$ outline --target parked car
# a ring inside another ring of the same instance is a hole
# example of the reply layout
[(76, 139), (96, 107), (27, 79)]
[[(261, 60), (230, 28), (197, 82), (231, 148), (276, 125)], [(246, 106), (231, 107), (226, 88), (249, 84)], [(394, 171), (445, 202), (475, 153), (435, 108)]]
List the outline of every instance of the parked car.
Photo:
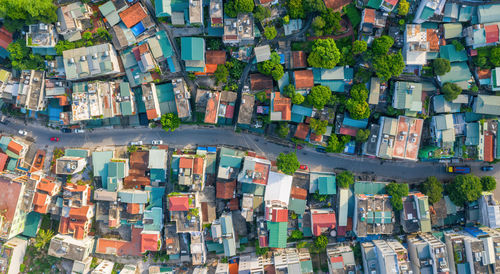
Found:
[(306, 165), (301, 165), (298, 167), (302, 170), (307, 170), (308, 168), (308, 166)]
[(492, 166), (482, 166), (481, 169), (483, 171), (491, 171), (495, 168)]
[(303, 146), (301, 145), (296, 145), (296, 149), (299, 150), (303, 149)]
[(143, 141), (132, 141), (134, 142), (130, 142), (130, 145), (138, 146), (143, 145)]
[(52, 137), (51, 136), (50, 141), (57, 142), (59, 141), (59, 137)]
[(86, 131), (83, 129), (75, 129), (74, 132), (77, 133), (83, 133)]
[(326, 149), (323, 147), (317, 147), (314, 149), (318, 152), (322, 153), (326, 153)]
[(19, 130), (18, 133), (23, 136), (26, 136), (28, 133), (27, 132), (23, 130)]
[(152, 143), (152, 145), (162, 145), (163, 143), (163, 141), (161, 140), (153, 140)]
[(72, 132), (71, 129), (67, 128), (63, 128), (62, 127), (61, 132), (66, 133), (71, 133)]

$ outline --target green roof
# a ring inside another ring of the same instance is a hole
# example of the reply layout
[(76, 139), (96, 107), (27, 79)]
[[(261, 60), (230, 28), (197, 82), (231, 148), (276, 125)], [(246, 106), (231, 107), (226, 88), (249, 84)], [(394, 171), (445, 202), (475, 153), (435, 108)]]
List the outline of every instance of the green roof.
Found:
[(6, 169), (10, 171), (14, 171), (16, 167), (17, 163), (17, 159), (10, 159), (7, 165)]
[(300, 264), (302, 273), (313, 273), (314, 271), (313, 267), (312, 262), (311, 260), (307, 260), (305, 261), (301, 261)]
[(154, 1), (155, 7), (155, 13), (156, 17), (160, 17), (171, 16), (172, 11), (171, 8), (171, 1), (169, 0), (156, 0)]
[(125, 176), (125, 163), (120, 161), (121, 162), (114, 161), (112, 161), (108, 163), (108, 177), (114, 177), (119, 179), (123, 179)]
[(221, 155), (220, 158), (219, 166), (226, 167), (232, 167), (238, 169), (241, 167), (242, 159), (241, 157), (237, 156), (225, 155)]
[(133, 191), (120, 191), (118, 192), (118, 196), (121, 200), (122, 203), (135, 203), (146, 204), (148, 201), (148, 193), (144, 191), (135, 190)]
[(182, 60), (186, 60), (203, 61), (205, 60), (205, 42), (203, 38), (195, 37), (182, 37), (181, 40), (181, 52)]
[(289, 201), (288, 209), (295, 212), (295, 213), (299, 215), (303, 215), (305, 211), (306, 205), (306, 200), (305, 200), (290, 198)]
[(444, 35), (445, 39), (448, 39), (462, 37), (462, 24), (460, 23), (449, 23), (443, 25), (444, 31)]
[(369, 0), (366, 6), (373, 9), (377, 9), (381, 6), (382, 2), (382, 0)]
[(322, 177), (318, 178), (318, 182), (319, 194), (324, 195), (331, 195), (336, 194), (336, 180), (335, 176), (330, 176), (326, 177)]
[(468, 59), (467, 56), (465, 49), (461, 51), (457, 51), (454, 45), (450, 44), (439, 47), (441, 48), (440, 49), (440, 57), (448, 60), (451, 62), (456, 62), (465, 61)]
[(41, 214), (33, 211), (27, 214), (24, 230), (22, 234), (22, 235), (33, 238), (36, 237), (38, 231), (39, 225), (41, 218)]
[(163, 218), (163, 212), (161, 207), (155, 207), (145, 211), (143, 216), (143, 220), (151, 220), (152, 222), (147, 221), (149, 222), (144, 221), (143, 228), (144, 231), (156, 231), (160, 232), (162, 230), (163, 224), (162, 220)]
[(265, 187), (264, 185), (260, 185), (251, 183), (241, 183), (242, 191), (243, 193), (247, 193), (252, 194), (259, 196), (263, 196), (264, 195)]
[(426, 20), (433, 16), (434, 12), (435, 12), (435, 10), (426, 6), (425, 6), (420, 16), (421, 21), (422, 20)]
[(439, 77), (440, 82), (444, 84), (444, 83), (449, 82), (455, 83), (457, 82), (468, 81), (471, 79), (472, 75), (466, 62), (455, 62), (451, 64), (451, 71)]
[(92, 155), (93, 173), (94, 177), (100, 176), (102, 180), (103, 186), (103, 188), (107, 189), (107, 183), (108, 171), (107, 164), (109, 163), (113, 156), (113, 152), (111, 151), (103, 151), (101, 152), (93, 152)]
[(87, 158), (89, 155), (89, 150), (83, 149), (66, 149), (65, 152), (65, 156), (76, 157)]
[(160, 187), (146, 186), (145, 189), (146, 191), (150, 191), (150, 200), (147, 209), (149, 209), (153, 207), (162, 207), (163, 197), (165, 194), (165, 189), (164, 187)]
[(133, 115), (133, 110), (132, 103), (129, 101), (123, 101), (125, 102), (120, 102), (120, 107), (122, 115), (127, 116)]
[(372, 182), (356, 182), (354, 185), (354, 194), (386, 194), (385, 189), (386, 184), (382, 183)]
[(7, 148), (9, 144), (12, 139), (11, 138), (6, 136), (2, 136), (0, 139), (0, 149), (3, 151), (7, 151)]
[[(370, 224), (373, 223), (380, 224), (387, 223), (391, 223), (392, 221), (392, 212), (390, 211), (370, 211), (366, 213), (366, 222)], [(363, 217), (361, 219), (363, 222)]]
[(165, 182), (166, 177), (166, 173), (165, 169), (150, 169), (150, 180), (153, 182)]
[(416, 112), (420, 112), (422, 109), (422, 83), (405, 82), (396, 82), (394, 96), (393, 107), (397, 109), (402, 109)]
[(286, 248), (287, 240), (287, 230), (288, 222), (268, 222), (267, 226), (269, 231), (269, 247), (274, 248)]

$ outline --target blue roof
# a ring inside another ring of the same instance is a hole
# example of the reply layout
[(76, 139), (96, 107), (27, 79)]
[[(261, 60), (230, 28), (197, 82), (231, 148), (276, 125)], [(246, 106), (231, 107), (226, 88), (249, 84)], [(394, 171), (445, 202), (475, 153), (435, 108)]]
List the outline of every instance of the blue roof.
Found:
[(60, 116), (63, 110), (63, 108), (59, 106), (58, 107), (52, 106), (49, 105), (48, 110), (48, 112), (49, 120), (55, 122), (59, 122), (61, 121)]
[(171, 1), (169, 0), (156, 0), (154, 1), (155, 7), (155, 13), (156, 17), (161, 17), (170, 16), (171, 14)]
[(137, 24), (130, 28), (132, 32), (136, 37), (143, 33), (145, 31), (145, 27), (143, 26), (142, 21), (138, 23)]
[(38, 230), (41, 218), (41, 214), (33, 211), (27, 214), (24, 230), (22, 234), (22, 235), (33, 238), (36, 237)]
[(56, 56), (57, 54), (56, 49), (53, 47), (49, 48), (32, 48), (33, 55), (34, 54), (38, 54), (43, 56), (47, 55)]
[(166, 171), (163, 169), (151, 169), (150, 172), (150, 180), (153, 182), (164, 182), (166, 178)]
[(113, 156), (113, 152), (111, 151), (104, 151), (100, 152), (93, 152), (92, 154), (93, 172), (94, 177), (100, 176), (102, 180), (103, 188), (107, 190), (107, 185), (108, 171), (107, 164), (109, 163)]
[(367, 127), (368, 123), (368, 119), (357, 120), (350, 118), (348, 114), (346, 112), (343, 121), (343, 125), (361, 129), (365, 129)]
[(0, 47), (0, 58), (1, 58), (5, 59), (9, 57), (10, 53), (5, 49)]
[(147, 209), (154, 207), (162, 207), (163, 196), (165, 195), (165, 187), (160, 187), (146, 186), (145, 189), (146, 191), (150, 191), (150, 200)]

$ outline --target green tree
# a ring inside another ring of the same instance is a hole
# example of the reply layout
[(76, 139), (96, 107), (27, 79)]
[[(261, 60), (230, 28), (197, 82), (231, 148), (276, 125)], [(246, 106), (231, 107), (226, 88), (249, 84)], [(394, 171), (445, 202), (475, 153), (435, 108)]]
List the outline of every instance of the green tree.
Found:
[(337, 175), (336, 180), (338, 184), (339, 187), (345, 189), (350, 187), (350, 185), (354, 183), (354, 175), (349, 171), (344, 171)]
[(313, 132), (318, 135), (324, 135), (326, 132), (326, 128), (328, 124), (328, 120), (323, 120), (312, 118), (310, 120), (310, 126)]
[(162, 115), (161, 120), (162, 128), (166, 131), (175, 131), (180, 125), (180, 120), (177, 114), (172, 113), (169, 113)]
[(482, 186), (480, 178), (472, 174), (467, 174), (465, 175), (459, 175), (455, 177), (451, 184), (448, 184), (446, 189), (449, 197), (454, 204), (458, 206), (463, 206), (465, 203), (474, 201), (478, 199), (481, 195), (482, 190), (483, 186)]
[(371, 80), (370, 79), (372, 75), (372, 71), (368, 70), (370, 69), (362, 68), (361, 66), (355, 74), (354, 80), (358, 83), (366, 83)]
[(406, 0), (402, 0), (399, 2), (398, 13), (401, 16), (406, 16), (408, 14), (410, 5)]
[(261, 5), (257, 5), (254, 10), (254, 18), (258, 20), (259, 22), (264, 20), (265, 19), (270, 17), (271, 16), (271, 12), (270, 8)]
[(332, 134), (329, 138), (328, 143), (326, 149), (327, 152), (335, 153), (339, 153), (343, 152), (344, 149), (346, 144), (350, 141), (351, 137), (351, 136), (346, 135), (342, 135), (339, 141), (339, 137), (336, 134)]
[(458, 40), (453, 40), (452, 43), (453, 46), (454, 44), (456, 51), (461, 51), (465, 49), (464, 45)]
[(252, 12), (254, 8), (254, 4), (253, 0), (230, 0), (224, 5), (224, 9), (226, 13), (229, 17), (236, 17), (240, 13), (250, 13)]
[(354, 100), (361, 101), (365, 101), (367, 100), (369, 91), (368, 90), (364, 84), (358, 83), (360, 84), (357, 84), (353, 85), (350, 91), (350, 95)]
[(360, 54), (366, 51), (367, 49), (367, 45), (366, 41), (361, 40), (357, 40), (353, 42), (352, 50), (353, 54), (358, 55), (356, 54)]
[(374, 55), (386, 55), (394, 43), (394, 39), (392, 37), (385, 35), (382, 36), (374, 39), (373, 43), (372, 44), (372, 51)]
[(82, 38), (85, 40), (91, 40), (93, 37), (92, 33), (89, 31), (85, 31), (84, 33), (83, 31)]
[(275, 27), (273, 26), (266, 26), (264, 30), (264, 35), (266, 38), (266, 39), (270, 40), (274, 39), (277, 35), (277, 31)]
[(312, 23), (312, 27), (314, 31), (314, 35), (317, 36), (322, 36), (323, 34), (323, 30), (326, 24), (324, 20), (321, 16), (316, 16), (313, 21)]
[(36, 236), (34, 246), (35, 246), (37, 250), (41, 250), (45, 248), (50, 241), (54, 235), (54, 231), (50, 230), (41, 229)]
[(334, 11), (330, 8), (329, 8), (324, 12), (323, 12), (321, 16), (322, 16), (326, 24), (325, 25), (324, 33), (327, 34), (331, 34), (334, 32), (336, 32), (342, 28), (340, 24), (341, 17), (340, 12)]
[(271, 73), (271, 75), (273, 78), (273, 79), (277, 81), (281, 79), (284, 75), (284, 70), (282, 65), (281, 64), (277, 64), (279, 65), (276, 65)]
[(287, 5), (289, 10), (290, 17), (294, 19), (303, 19), (307, 16), (306, 15), (303, 4), (303, 0), (289, 0)]
[(11, 62), (12, 68), (19, 70), (34, 69), (44, 69), (44, 61), (43, 57), (37, 54), (33, 54), (30, 48), (26, 47), (26, 43), (24, 39), (19, 39), (12, 43), (7, 47), (7, 51), (10, 53), (9, 58)]
[(315, 239), (314, 244), (318, 249), (322, 250), (326, 249), (326, 247), (328, 244), (328, 238), (322, 234)]
[(323, 1), (324, 0), (303, 0), (304, 6), (306, 11), (310, 13), (318, 12), (321, 13), (325, 11), (326, 9), (326, 7)]
[(268, 253), (269, 252), (269, 248), (265, 247), (260, 247), (259, 241), (257, 239), (254, 244), (256, 249), (256, 253), (258, 256), (262, 256)]
[[(272, 52), (270, 60), (269, 60), (259, 63), (257, 67), (259, 71), (263, 74), (268, 75), (272, 75), (275, 80), (279, 80), (284, 75), (284, 71), (282, 66), (280, 63), (280, 57), (276, 52)], [(278, 70), (275, 73), (274, 70)]]
[(216, 72), (215, 70), (214, 75), (216, 79), (216, 85), (217, 85), (222, 82), (223, 83), (227, 83), (227, 80), (229, 76), (229, 72), (226, 66), (224, 65), (218, 64), (217, 67)]
[(442, 183), (438, 181), (436, 177), (432, 176), (429, 176), (424, 182), (421, 186), (421, 190), (422, 192), (423, 193), (429, 197), (429, 202), (433, 204), (434, 204), (440, 201), (443, 197), (443, 193), (444, 189)]
[(334, 40), (330, 38), (325, 39), (319, 39), (315, 41), (312, 47), (312, 51), (308, 58), (308, 62), (311, 66), (330, 69), (334, 67), (339, 62), (341, 53), (338, 49)]
[(66, 40), (60, 40), (55, 46), (56, 52), (58, 55), (62, 55), (63, 51), (64, 51), (76, 48), (75, 47), (75, 43), (70, 42)]
[(291, 16), (287, 15), (283, 17), (283, 24), (285, 24), (285, 25), (290, 23), (290, 17)]
[(370, 115), (370, 111), (369, 104), (365, 101), (356, 100), (352, 98), (351, 98), (347, 100), (346, 105), (347, 110), (348, 110), (351, 117), (352, 118), (357, 120), (364, 119), (368, 118)]
[(489, 192), (495, 190), (496, 188), (496, 180), (494, 177), (490, 176), (482, 176), (480, 180), (482, 185), (482, 190), (485, 191)]
[(20, 30), (23, 26), (38, 22), (39, 21), (46, 23), (52, 23), (57, 21), (56, 9), (57, 9), (52, 0), (0, 0), (0, 17), (5, 19), (5, 26), (11, 31)]
[[(481, 68), (489, 68), (488, 63), (488, 58), (484, 56), (478, 56), (473, 59), (473, 60), (476, 66), (480, 67)], [(498, 63), (500, 64), (500, 56), (499, 54)], [(491, 57), (491, 61), (492, 60), (496, 58)], [(499, 52), (500, 55), (500, 49), (498, 52)]]
[(299, 168), (300, 164), (295, 153), (293, 152), (287, 154), (281, 153), (280, 153), (276, 161), (277, 168), (284, 173), (289, 175), (293, 175), (298, 168)]
[(357, 143), (363, 143), (367, 141), (370, 135), (370, 130), (368, 129), (359, 129), (356, 134), (355, 138)]
[(495, 67), (499, 67), (500, 65), (500, 46), (499, 46), (492, 48), (490, 55), (490, 61)]
[(391, 203), (395, 211), (403, 210), (402, 197), (408, 196), (409, 191), (409, 187), (408, 184), (404, 184), (404, 183), (400, 184), (393, 182), (392, 182), (387, 185), (386, 185), (385, 189), (388, 195), (392, 196), (391, 199)]
[(286, 138), (288, 136), (289, 132), (289, 128), (287, 123), (285, 122), (282, 123), (281, 122), (278, 130), (278, 135), (282, 138)]
[(314, 86), (311, 90), (307, 97), (309, 104), (313, 105), (316, 109), (320, 110), (324, 108), (325, 105), (329, 102), (331, 95), (331, 91), (328, 87), (320, 85), (318, 86)]
[(303, 95), (299, 93), (295, 93), (293, 97), (290, 99), (292, 99), (292, 103), (295, 104), (299, 105), (303, 103), (305, 99)]
[(107, 40), (111, 40), (111, 38), (112, 38), (110, 33), (103, 27), (99, 27), (96, 31), (96, 34), (102, 39)]
[(303, 235), (302, 231), (298, 230), (293, 230), (290, 237), (293, 241), (297, 241), (303, 239)]
[(451, 70), (450, 61), (447, 59), (442, 58), (438, 58), (433, 61), (433, 67), (435, 74), (440, 76), (445, 74)]
[(374, 57), (373, 62), (373, 67), (379, 79), (384, 82), (388, 81), (391, 77), (400, 75), (403, 71), (405, 65), (401, 51), (397, 53), (386, 55), (382, 55)]
[(451, 101), (455, 100), (462, 91), (462, 90), (459, 86), (454, 83), (448, 82), (447, 82), (443, 84), (442, 91), (444, 95), (444, 97), (447, 101)]

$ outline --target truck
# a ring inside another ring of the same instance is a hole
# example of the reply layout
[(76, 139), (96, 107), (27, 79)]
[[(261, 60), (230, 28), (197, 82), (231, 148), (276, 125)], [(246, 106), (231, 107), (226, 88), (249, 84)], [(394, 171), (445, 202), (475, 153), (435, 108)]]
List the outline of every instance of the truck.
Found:
[(470, 167), (464, 166), (449, 166), (447, 167), (446, 168), (446, 172), (451, 173), (463, 174), (467, 174), (471, 172)]

